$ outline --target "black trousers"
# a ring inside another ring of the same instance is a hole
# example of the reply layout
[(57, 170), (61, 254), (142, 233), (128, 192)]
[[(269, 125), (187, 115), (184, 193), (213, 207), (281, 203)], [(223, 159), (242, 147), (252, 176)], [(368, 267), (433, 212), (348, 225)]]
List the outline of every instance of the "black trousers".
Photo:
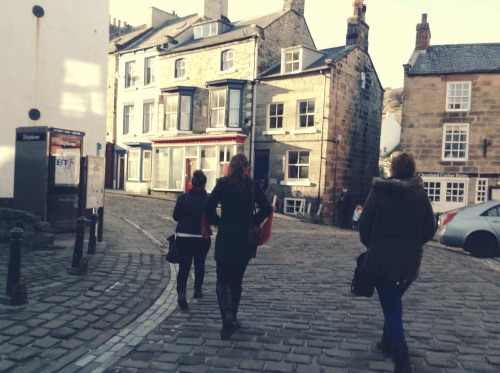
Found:
[[(216, 282), (217, 289), (228, 288), (230, 296), (231, 312), (235, 320), (237, 314), (240, 302), (242, 290), (242, 283), (245, 272), (250, 259), (249, 256), (236, 261), (217, 260), (216, 264), (217, 284)], [(225, 312), (230, 310), (221, 310), (221, 313), (224, 319)]]
[(177, 276), (177, 291), (186, 291), (187, 282), (193, 261), (194, 261), (194, 272), (195, 276), (194, 287), (195, 291), (201, 291), (204, 280), (205, 272), (205, 261), (210, 248), (211, 242), (210, 238), (186, 237), (181, 237), (177, 236), (176, 241), (178, 246), (179, 266), (179, 270)]

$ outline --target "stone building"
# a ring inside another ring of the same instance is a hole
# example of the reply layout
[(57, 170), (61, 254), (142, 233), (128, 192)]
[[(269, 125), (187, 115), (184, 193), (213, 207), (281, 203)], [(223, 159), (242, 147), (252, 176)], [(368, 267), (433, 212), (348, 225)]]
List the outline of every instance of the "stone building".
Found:
[[(239, 152), (245, 152), (250, 158), (255, 178), (262, 180), (270, 199), (276, 198), (287, 213), (306, 212), (306, 204), (314, 215), (322, 204), (322, 217), (330, 222), (337, 185), (348, 183), (356, 200), (364, 200), (377, 170), (383, 91), (368, 53), (368, 26), (365, 21), (366, 6), (359, 0), (354, 1), (354, 14), (348, 18), (346, 45), (317, 51), (304, 16), (305, 0), (284, 0), (281, 10), (253, 18), (232, 22), (227, 18), (228, 0), (204, 0), (204, 7), (199, 14), (182, 17), (152, 8), (150, 18), (160, 20), (110, 43), (110, 69), (116, 71), (109, 83), (114, 91), (109, 102), (108, 132), (116, 134), (109, 144), (115, 147), (114, 186), (141, 193), (176, 195), (188, 189), (191, 172), (201, 168), (208, 176), (207, 190), (211, 190), (218, 178), (224, 176), (231, 156)], [(155, 79), (144, 85), (148, 71)]]
[(499, 171), (500, 137), (498, 130), (500, 121), (500, 44), (430, 45), (431, 32), (426, 14), (422, 14), (422, 21), (417, 25), (415, 49), (409, 61), (404, 67), (404, 93), (401, 138), (401, 149), (415, 154), (418, 170), (424, 181), (425, 187), (432, 202), (435, 213), (440, 213), (456, 208), (493, 199), (500, 199), (500, 175)]

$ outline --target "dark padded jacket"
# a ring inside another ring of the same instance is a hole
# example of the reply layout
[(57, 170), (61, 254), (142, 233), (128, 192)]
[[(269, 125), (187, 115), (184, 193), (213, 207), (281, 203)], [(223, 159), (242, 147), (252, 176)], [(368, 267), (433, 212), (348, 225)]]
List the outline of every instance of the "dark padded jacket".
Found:
[[(364, 206), (359, 222), (359, 229), (361, 242), (372, 250), (375, 258), (377, 275), (397, 282), (401, 280), (412, 281), (417, 278), (423, 253), (423, 245), (434, 236), (436, 226), (431, 204), (423, 187), (423, 182), (420, 177), (415, 176), (407, 179), (398, 179), (394, 178), (386, 179), (378, 178), (374, 179), (372, 188)], [(372, 232), (375, 223), (375, 231), (372, 242)], [(377, 207), (379, 210), (377, 219)]]
[[(254, 200), (259, 209), (253, 218), (253, 224), (259, 225), (272, 213), (272, 207), (268, 200), (259, 183), (247, 177), (244, 182), (244, 188), (240, 191), (235, 191), (231, 184), (229, 186), (227, 176), (218, 180), (216, 185), (205, 204), (204, 209), (206, 215), (211, 225), (217, 226), (217, 234), (215, 244), (215, 260), (221, 260), (236, 261), (246, 258), (255, 256), (255, 248), (250, 248), (245, 244), (247, 232), (251, 223), (252, 215), (251, 200), (252, 202), (252, 184), (254, 189)], [(216, 209), (220, 202), (221, 209), (221, 215), (219, 216)]]
[(176, 232), (197, 235), (201, 235), (201, 223), (203, 211), (203, 206), (208, 197), (205, 193), (190, 191), (179, 196), (173, 211), (173, 219), (178, 222), (176, 229)]

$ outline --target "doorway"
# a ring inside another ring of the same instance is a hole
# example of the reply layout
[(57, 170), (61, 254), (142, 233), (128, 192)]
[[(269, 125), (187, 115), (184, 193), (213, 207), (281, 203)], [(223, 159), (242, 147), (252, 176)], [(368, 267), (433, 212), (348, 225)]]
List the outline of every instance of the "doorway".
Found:
[(254, 179), (259, 181), (264, 191), (266, 191), (268, 187), (269, 179), (269, 150), (256, 150), (255, 153)]

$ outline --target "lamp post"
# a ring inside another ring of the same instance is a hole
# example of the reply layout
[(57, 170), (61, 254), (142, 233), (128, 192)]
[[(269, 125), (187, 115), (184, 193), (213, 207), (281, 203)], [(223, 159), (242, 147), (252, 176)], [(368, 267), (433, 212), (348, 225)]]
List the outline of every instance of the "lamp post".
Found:
[(336, 135), (333, 141), (335, 144), (335, 150), (334, 165), (333, 186), (333, 204), (334, 208), (332, 210), (332, 226), (336, 225), (335, 224), (335, 214), (337, 213), (336, 204), (336, 185), (337, 167), (338, 147), (342, 139), (342, 135), (338, 134), (339, 135)]

